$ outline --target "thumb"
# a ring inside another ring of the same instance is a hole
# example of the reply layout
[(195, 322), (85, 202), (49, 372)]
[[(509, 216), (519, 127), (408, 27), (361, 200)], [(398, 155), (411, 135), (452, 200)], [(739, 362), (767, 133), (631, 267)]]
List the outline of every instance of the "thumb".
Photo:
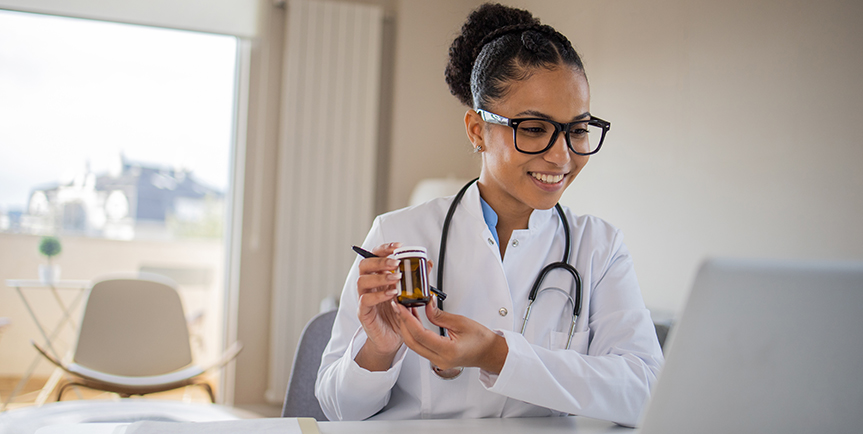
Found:
[(448, 329), (454, 329), (457, 324), (457, 316), (437, 308), (436, 303), (431, 302), (426, 304), (425, 311), (427, 317), (432, 324), (436, 326)]

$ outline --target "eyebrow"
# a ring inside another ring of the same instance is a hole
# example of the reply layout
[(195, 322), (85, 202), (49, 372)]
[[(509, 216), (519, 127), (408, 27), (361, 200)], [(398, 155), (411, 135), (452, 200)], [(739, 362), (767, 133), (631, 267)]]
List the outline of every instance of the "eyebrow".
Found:
[[(517, 114), (516, 117), (525, 116), (529, 116), (538, 117), (551, 120), (552, 118), (551, 116), (542, 112), (534, 110), (526, 110)], [(572, 121), (578, 121), (576, 120), (587, 119), (591, 117), (590, 112), (586, 112), (573, 118)]]

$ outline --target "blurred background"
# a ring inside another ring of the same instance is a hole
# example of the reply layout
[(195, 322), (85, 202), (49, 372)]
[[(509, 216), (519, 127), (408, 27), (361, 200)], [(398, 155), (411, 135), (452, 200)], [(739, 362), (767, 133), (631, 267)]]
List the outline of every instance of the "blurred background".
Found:
[[(374, 215), (408, 205), (418, 185), (425, 195), (444, 192), (479, 174), (479, 157), (472, 153), (462, 125), (466, 109), (450, 95), (443, 78), (447, 50), (468, 13), (483, 2), (468, 0), (291, 1), (241, 0), (127, 1), (122, 5), (95, 0), (0, 0), (0, 19), (70, 17), (152, 31), (140, 41), (97, 48), (95, 54), (68, 55), (75, 45), (96, 46), (96, 42), (80, 42), (37, 58), (60, 60), (61, 77), (77, 76), (76, 93), (65, 94), (43, 74), (22, 68), (30, 44), (46, 38), (48, 50), (84, 30), (11, 34), (9, 24), (0, 27), (0, 112), (1, 116), (0, 279), (34, 279), (43, 259), (36, 248), (42, 235), (58, 235), (65, 249), (54, 261), (62, 266), (63, 278), (88, 280), (106, 272), (152, 270), (186, 277), (186, 310), (205, 312), (204, 345), (216, 354), (230, 341), (242, 340), (246, 349), (219, 380), (221, 402), (258, 409), (281, 403), (297, 337), (306, 321), (340, 291), (353, 256), (348, 247), (362, 241)], [(583, 57), (591, 89), (591, 113), (613, 122), (606, 143), (561, 199), (578, 214), (594, 214), (621, 228), (632, 252), (646, 304), (658, 319), (678, 316), (700, 262), (708, 256), (835, 260), (863, 260), (863, 172), (858, 167), (863, 158), (863, 27), (863, 4), (857, 1), (707, 0), (613, 1), (526, 0), (501, 2), (526, 9), (567, 36)], [(14, 290), (0, 290), (0, 317), (12, 319), (0, 338), (0, 376), (19, 376), (34, 356), (28, 343), (38, 332)], [(96, 98), (96, 88), (79, 84), (95, 76), (117, 100)], [(345, 6), (358, 8), (330, 23), (327, 17)], [(58, 315), (48, 298), (38, 301), (45, 315)], [(139, 192), (159, 190), (148, 205), (137, 200)], [(118, 63), (132, 63), (131, 72), (118, 70), (97, 76)], [(149, 109), (137, 112), (157, 90), (164, 90)], [(69, 63), (76, 58), (97, 69), (88, 72)], [(343, 46), (335, 42), (350, 32), (363, 31)], [(162, 61), (165, 69), (141, 73)], [(146, 83), (155, 83), (152, 91), (139, 92)], [(111, 145), (93, 145), (103, 135)], [(160, 209), (147, 217), (136, 210)], [(47, 110), (65, 100), (65, 108)]]

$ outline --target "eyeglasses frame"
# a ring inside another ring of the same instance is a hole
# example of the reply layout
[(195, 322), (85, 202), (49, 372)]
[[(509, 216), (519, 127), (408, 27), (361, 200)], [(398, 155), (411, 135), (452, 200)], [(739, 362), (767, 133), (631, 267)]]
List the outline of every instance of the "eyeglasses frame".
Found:
[[(601, 128), (602, 132), (599, 143), (594, 151), (586, 153), (576, 151), (572, 145), (570, 135), (566, 133), (564, 136), (567, 147), (576, 154), (581, 155), (592, 155), (598, 152), (601, 148), (607, 133), (610, 129), (611, 123), (602, 119), (592, 116), (590, 118), (567, 123), (561, 123), (545, 118), (508, 118), (483, 109), (476, 109), (476, 111), (485, 122), (498, 125), (511, 127), (513, 131), (513, 142), (516, 150), (522, 153), (533, 155), (544, 153), (550, 149), (555, 143), (560, 132), (567, 131), (572, 125), (583, 123)], [(527, 121), (542, 121), (550, 123), (555, 127), (555, 131), (552, 135), (549, 144), (543, 149), (539, 151), (525, 151), (518, 148), (516, 138), (518, 125), (522, 122)]]

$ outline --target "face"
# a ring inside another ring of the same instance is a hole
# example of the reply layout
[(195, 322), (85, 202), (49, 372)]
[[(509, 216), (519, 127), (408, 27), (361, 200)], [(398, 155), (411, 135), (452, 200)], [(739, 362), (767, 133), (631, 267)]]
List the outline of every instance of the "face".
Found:
[[(482, 196), (498, 213), (513, 213), (517, 215), (527, 215), (535, 209), (549, 209), (557, 203), (565, 190), (588, 161), (590, 157), (576, 154), (568, 150), (563, 133), (559, 134), (553, 146), (544, 153), (533, 155), (521, 153), (514, 148), (513, 131), (511, 127), (485, 123), (472, 109), (465, 118), (468, 135), (474, 147), (482, 146), (482, 169), (479, 182)], [(508, 118), (539, 117), (563, 123), (589, 118), (589, 88), (583, 73), (566, 67), (560, 67), (554, 70), (541, 69), (534, 71), (530, 78), (512, 83), (507, 94), (487, 109), (492, 112)]]

